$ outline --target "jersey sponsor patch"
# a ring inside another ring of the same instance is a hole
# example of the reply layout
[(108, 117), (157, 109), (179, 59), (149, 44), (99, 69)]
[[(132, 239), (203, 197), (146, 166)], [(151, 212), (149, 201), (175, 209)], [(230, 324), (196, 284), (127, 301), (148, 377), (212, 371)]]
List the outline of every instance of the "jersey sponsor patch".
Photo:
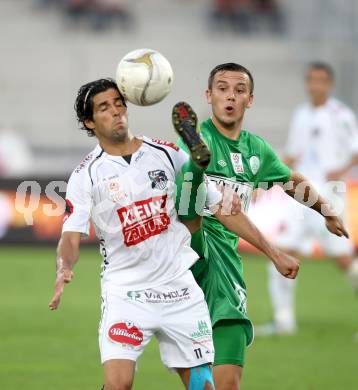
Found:
[(125, 322), (119, 322), (114, 324), (109, 328), (108, 332), (108, 336), (110, 340), (118, 343), (124, 344), (128, 344), (134, 346), (138, 346), (142, 344), (143, 340), (143, 332), (136, 326), (130, 320)]
[(179, 151), (179, 147), (173, 143), (168, 141), (166, 141), (159, 139), (152, 139), (153, 142), (159, 145), (161, 145), (169, 147), (175, 150), (175, 151)]
[(230, 153), (231, 160), (234, 171), (237, 174), (243, 173), (244, 172), (244, 168), (242, 160), (242, 156), (241, 153)]
[(119, 178), (113, 178), (107, 183), (109, 198), (115, 203), (119, 202), (123, 199), (126, 198), (126, 194), (125, 194), (121, 184)]
[[(239, 196), (241, 201), (242, 207), (245, 212), (247, 212), (249, 207), (254, 188), (253, 183), (247, 182), (239, 182), (235, 180), (235, 178), (231, 179), (224, 177), (212, 175), (206, 175), (208, 179), (216, 184), (217, 187), (221, 189), (226, 187), (230, 188), (236, 192)], [(205, 213), (212, 214), (209, 210), (205, 209)]]
[(124, 242), (127, 247), (139, 244), (149, 238), (159, 234), (163, 231), (167, 229), (170, 223), (170, 219), (167, 213), (166, 207), (167, 195), (161, 195), (163, 196), (152, 197), (148, 199), (134, 202), (133, 204), (121, 208), (117, 210), (122, 226), (122, 230), (124, 238)]
[(156, 189), (163, 190), (165, 189), (168, 181), (165, 171), (161, 170), (153, 170), (155, 171), (150, 171), (149, 170), (148, 175), (151, 181), (151, 185), (152, 189)]

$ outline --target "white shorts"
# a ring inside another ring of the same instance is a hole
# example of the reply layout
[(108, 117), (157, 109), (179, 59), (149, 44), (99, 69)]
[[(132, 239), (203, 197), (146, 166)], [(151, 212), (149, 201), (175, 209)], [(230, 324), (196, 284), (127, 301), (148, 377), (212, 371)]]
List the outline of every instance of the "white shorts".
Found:
[(312, 255), (315, 244), (318, 244), (320, 249), (325, 255), (333, 257), (349, 255), (353, 255), (353, 245), (351, 241), (344, 237), (339, 237), (329, 232), (326, 227), (324, 218), (314, 211), (306, 207), (296, 204), (292, 204), (290, 208), (285, 209), (285, 215), (281, 217), (279, 231), (273, 240), (274, 244), (282, 248), (296, 251), (305, 256)]
[(102, 363), (112, 359), (126, 359), (137, 361), (154, 334), (159, 343), (161, 358), (165, 366), (169, 368), (187, 368), (213, 362), (214, 352), (211, 323), (208, 308), (202, 291), (195, 281), (191, 271), (187, 271), (184, 275), (158, 288), (139, 291), (124, 291), (120, 294), (113, 295), (110, 291), (103, 292), (102, 301), (102, 316), (99, 329), (99, 343)]

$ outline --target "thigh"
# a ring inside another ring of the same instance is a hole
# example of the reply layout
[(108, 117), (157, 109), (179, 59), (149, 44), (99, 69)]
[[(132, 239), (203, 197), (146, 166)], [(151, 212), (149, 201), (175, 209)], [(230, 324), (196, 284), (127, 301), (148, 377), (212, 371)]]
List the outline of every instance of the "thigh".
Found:
[(135, 362), (131, 360), (121, 359), (114, 359), (112, 360), (107, 360), (103, 365), (104, 371), (104, 375), (105, 389), (108, 390), (121, 388), (122, 389), (128, 389), (132, 387), (133, 383), (134, 376), (135, 370)]
[(213, 327), (213, 334), (215, 350), (215, 356), (213, 372), (215, 384), (217, 390), (226, 389), (240, 389), (240, 382), (243, 371), (245, 360), (247, 344), (247, 337), (245, 329), (246, 324), (242, 321), (232, 320), (221, 320)]
[[(164, 291), (170, 289), (178, 295), (185, 293), (185, 299), (180, 298), (175, 301), (162, 306), (161, 323), (160, 329), (156, 334), (159, 344), (162, 361), (169, 368), (173, 369), (194, 367), (213, 362), (214, 353), (211, 324), (208, 308), (204, 298), (204, 294), (193, 278), (192, 274), (189, 270), (186, 275), (167, 286), (163, 286)], [(169, 294), (170, 290), (165, 293)]]
[(215, 354), (214, 366), (230, 364), (231, 365), (244, 366), (247, 346), (247, 334), (245, 329), (246, 325), (245, 321), (230, 319), (218, 321), (213, 328), (213, 335)]
[(99, 343), (102, 363), (112, 360), (130, 360), (136, 362), (153, 335), (156, 324), (156, 318), (141, 302), (131, 298), (105, 293), (102, 298), (102, 316), (99, 329)]

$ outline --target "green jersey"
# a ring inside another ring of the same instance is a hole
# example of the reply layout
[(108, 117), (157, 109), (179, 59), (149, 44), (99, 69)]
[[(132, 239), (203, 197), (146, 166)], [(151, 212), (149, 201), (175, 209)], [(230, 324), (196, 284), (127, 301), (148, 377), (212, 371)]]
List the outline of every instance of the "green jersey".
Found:
[[(210, 118), (201, 124), (201, 134), (212, 154), (211, 161), (206, 173), (209, 179), (220, 185), (232, 187), (240, 196), (243, 208), (247, 212), (253, 192), (258, 186), (268, 188), (278, 182), (284, 183), (289, 180), (291, 173), (289, 168), (281, 162), (268, 143), (258, 136), (242, 130), (237, 140), (228, 139), (217, 130)], [(204, 219), (204, 230), (207, 246), (206, 259), (198, 261), (192, 269), (194, 276), (204, 292), (211, 316), (213, 326), (222, 319), (235, 319), (242, 320), (246, 330), (248, 343), (252, 342), (253, 334), (252, 325), (247, 316), (246, 307), (246, 288), (243, 276), (243, 266), (241, 258), (237, 251), (239, 238), (233, 233), (228, 230), (212, 215), (206, 215)]]

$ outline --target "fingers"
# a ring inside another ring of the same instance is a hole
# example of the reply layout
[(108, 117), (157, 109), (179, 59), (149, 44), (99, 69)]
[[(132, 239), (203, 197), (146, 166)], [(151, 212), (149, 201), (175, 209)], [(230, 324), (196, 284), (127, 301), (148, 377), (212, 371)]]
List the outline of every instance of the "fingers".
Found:
[(52, 310), (56, 310), (58, 308), (63, 292), (65, 284), (70, 283), (73, 277), (73, 273), (71, 270), (65, 269), (66, 270), (59, 271), (56, 279), (55, 288), (55, 293), (49, 304), (49, 308)]

